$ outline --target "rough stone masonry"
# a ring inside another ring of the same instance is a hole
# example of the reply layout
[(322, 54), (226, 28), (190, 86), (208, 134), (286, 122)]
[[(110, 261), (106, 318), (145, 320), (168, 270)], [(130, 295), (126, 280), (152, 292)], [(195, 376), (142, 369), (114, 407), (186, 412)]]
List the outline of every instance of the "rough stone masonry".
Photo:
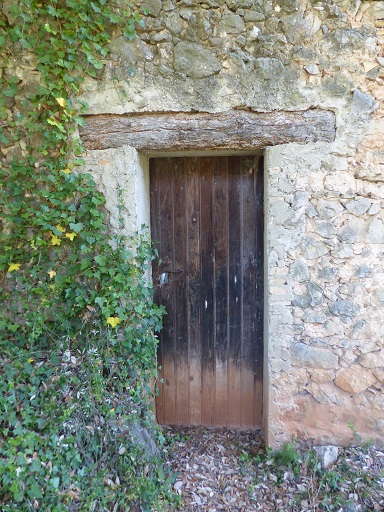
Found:
[[(130, 42), (117, 33), (112, 41), (105, 73), (97, 80), (89, 80), (84, 98), (90, 106), (89, 114), (161, 113), (182, 112), (223, 113), (235, 110), (262, 112), (320, 109), (335, 112), (337, 129), (334, 142), (291, 143), (265, 148), (266, 207), (265, 218), (266, 248), (264, 431), (268, 443), (275, 446), (296, 436), (318, 444), (348, 443), (352, 436), (352, 427), (363, 437), (384, 441), (384, 6), (384, 1), (339, 0), (144, 0), (138, 4), (146, 13), (144, 27), (137, 27), (138, 37)], [(124, 145), (118, 148), (87, 151), (87, 168), (92, 171), (108, 198), (112, 224), (118, 229), (116, 184), (124, 190), (126, 225), (132, 229), (148, 218), (146, 155)]]

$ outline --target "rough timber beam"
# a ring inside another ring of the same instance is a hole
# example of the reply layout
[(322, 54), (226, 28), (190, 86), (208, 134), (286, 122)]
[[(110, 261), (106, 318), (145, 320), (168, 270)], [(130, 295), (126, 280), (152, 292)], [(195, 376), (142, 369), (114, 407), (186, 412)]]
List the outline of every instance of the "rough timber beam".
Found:
[(330, 142), (334, 140), (336, 131), (334, 112), (316, 109), (296, 112), (278, 111), (266, 113), (243, 111), (233, 111), (222, 113), (169, 113), (139, 113), (119, 115), (113, 114), (86, 115), (86, 125), (79, 130), (85, 149), (99, 150), (128, 145), (142, 151), (180, 151), (225, 149), (230, 150), (255, 150), (280, 144), (293, 143), (304, 143), (320, 141)]

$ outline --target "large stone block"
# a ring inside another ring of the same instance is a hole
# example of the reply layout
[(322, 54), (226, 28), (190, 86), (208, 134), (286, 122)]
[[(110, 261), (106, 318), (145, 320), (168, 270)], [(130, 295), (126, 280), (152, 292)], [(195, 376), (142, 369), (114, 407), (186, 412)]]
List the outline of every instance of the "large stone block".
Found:
[(181, 41), (174, 47), (174, 67), (176, 71), (184, 74), (192, 78), (205, 78), (217, 73), (221, 70), (221, 64), (214, 52), (195, 43)]
[(338, 368), (338, 356), (329, 350), (325, 349), (312, 347), (300, 342), (295, 344), (292, 349), (291, 355), (292, 359), (292, 365), (297, 366), (321, 369), (334, 369)]
[(314, 205), (317, 211), (320, 218), (326, 220), (333, 218), (337, 215), (343, 211), (343, 206), (337, 201), (326, 200), (320, 199)]
[(341, 371), (337, 376), (334, 382), (340, 388), (348, 393), (354, 395), (359, 393), (365, 390), (369, 387), (376, 382), (376, 377), (368, 370), (357, 365), (353, 365), (353, 366)]
[(371, 205), (371, 203), (368, 199), (364, 198), (361, 198), (361, 199), (349, 201), (345, 204), (345, 206), (349, 212), (350, 212), (357, 216), (361, 216), (362, 215), (368, 211)]
[(358, 361), (363, 367), (368, 368), (377, 368), (384, 367), (384, 350), (380, 350), (382, 351), (367, 353), (362, 355), (358, 360)]
[(359, 310), (359, 306), (355, 305), (349, 300), (336, 300), (338, 301), (331, 302), (329, 306), (329, 310), (333, 315), (338, 316), (342, 318), (350, 318), (354, 317), (358, 314)]

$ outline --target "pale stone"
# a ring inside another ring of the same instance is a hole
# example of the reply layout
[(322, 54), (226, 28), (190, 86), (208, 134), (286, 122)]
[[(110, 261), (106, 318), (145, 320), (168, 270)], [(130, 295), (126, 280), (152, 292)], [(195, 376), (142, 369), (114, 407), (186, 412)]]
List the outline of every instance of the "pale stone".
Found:
[(380, 348), (377, 343), (373, 340), (365, 339), (360, 339), (362, 338), (358, 339), (358, 343), (357, 347), (361, 354), (368, 354), (368, 353), (377, 351)]
[(222, 27), (226, 33), (237, 34), (243, 32), (245, 28), (244, 22), (240, 15), (234, 14), (229, 14), (223, 18), (223, 22)]
[(381, 209), (379, 204), (375, 203), (373, 203), (367, 213), (369, 214), (367, 215), (375, 215), (380, 212)]
[(334, 281), (337, 277), (338, 273), (338, 269), (334, 267), (332, 268), (327, 267), (320, 269), (318, 273), (319, 278), (320, 278), (325, 281)]
[(355, 317), (359, 311), (360, 307), (355, 305), (349, 300), (337, 300), (337, 301), (330, 303), (329, 307), (330, 311), (333, 315), (338, 316), (342, 318), (348, 318)]
[(151, 42), (157, 43), (162, 42), (172, 41), (172, 35), (168, 32), (164, 30), (165, 31), (158, 32), (154, 34), (151, 38)]
[(338, 366), (338, 357), (330, 351), (326, 349), (316, 348), (307, 345), (303, 343), (296, 343), (292, 348), (292, 364), (296, 366), (312, 368), (329, 369), (336, 369)]
[(339, 237), (343, 242), (350, 243), (356, 242), (357, 236), (357, 229), (351, 226), (347, 226), (339, 232)]
[(213, 52), (195, 43), (190, 43), (182, 41), (175, 46), (174, 51), (174, 62), (175, 70), (193, 78), (203, 78), (208, 77), (220, 71), (221, 69), (221, 64)]
[(359, 357), (358, 361), (363, 367), (368, 368), (377, 368), (384, 367), (384, 350), (380, 350), (382, 351), (376, 352), (367, 353)]
[(338, 458), (339, 452), (339, 448), (335, 446), (327, 445), (329, 446), (313, 446), (313, 450), (317, 455), (322, 469), (326, 469), (335, 464)]
[(327, 321), (324, 325), (325, 328), (328, 336), (337, 335), (343, 335), (345, 331), (341, 321), (337, 318), (335, 318), (331, 320), (327, 320)]
[[(132, 441), (145, 451), (146, 455), (156, 457), (160, 455), (159, 450), (153, 438), (145, 427), (137, 420), (130, 428), (130, 434)], [(129, 429), (129, 427), (126, 428)]]
[(382, 304), (384, 304), (384, 289), (376, 289), (374, 293), (375, 298)]
[(255, 67), (257, 71), (263, 77), (270, 80), (275, 80), (280, 78), (284, 76), (285, 72), (284, 66), (280, 60), (273, 58), (266, 58), (263, 57), (255, 59)]
[(322, 383), (332, 381), (335, 377), (334, 371), (330, 370), (326, 370), (316, 369), (312, 371), (311, 376), (311, 380), (316, 383)]
[(363, 320), (359, 320), (353, 325), (351, 338), (354, 339), (362, 339), (366, 338), (366, 339), (370, 338), (375, 335), (370, 324), (367, 320), (361, 319)]
[(341, 371), (337, 376), (334, 382), (340, 388), (348, 393), (354, 395), (359, 393), (365, 390), (369, 387), (376, 382), (376, 377), (369, 371), (357, 365), (354, 365), (350, 367)]
[(351, 112), (358, 115), (361, 114), (368, 114), (372, 112), (375, 108), (375, 99), (370, 95), (362, 92), (356, 88), (353, 93), (353, 99), (352, 103)]
[(316, 259), (328, 253), (329, 249), (324, 243), (311, 237), (306, 236), (303, 240), (303, 245), (302, 243), (304, 257), (309, 260)]
[(147, 15), (149, 16), (158, 17), (160, 13), (162, 5), (162, 1), (160, 0), (143, 0), (143, 2), (141, 6), (142, 9), (147, 11)]
[(373, 373), (378, 380), (383, 383), (384, 383), (384, 370), (382, 369), (375, 368), (373, 371)]
[(306, 389), (318, 403), (322, 404), (344, 406), (344, 401), (336, 391), (336, 389), (333, 384), (328, 382), (319, 384), (312, 382), (306, 387)]
[(293, 195), (293, 200), (292, 207), (294, 210), (298, 210), (300, 208), (308, 205), (309, 197), (310, 196), (308, 192), (304, 191), (296, 191)]
[(320, 221), (321, 222), (316, 222), (316, 224), (314, 230), (315, 232), (324, 238), (331, 239), (333, 239), (336, 233), (336, 229), (334, 225), (332, 223), (328, 222)]
[(254, 26), (252, 30), (250, 31), (248, 36), (249, 40), (257, 40), (260, 34), (260, 29), (258, 27)]
[(332, 201), (324, 200), (320, 199), (315, 205), (317, 211), (320, 217), (325, 220), (331, 219), (343, 211), (343, 206), (337, 201)]
[(261, 12), (251, 10), (246, 12), (244, 18), (246, 22), (259, 22), (265, 20), (265, 15)]
[(380, 244), (384, 243), (384, 225), (382, 220), (376, 217), (377, 218), (374, 218), (370, 224), (367, 237), (370, 242), (374, 244)]
[(354, 254), (353, 245), (349, 244), (340, 244), (339, 247), (332, 251), (331, 250), (331, 254), (334, 258), (343, 259), (353, 258)]
[(362, 199), (354, 200), (350, 201), (345, 204), (345, 208), (352, 213), (357, 216), (361, 216), (369, 210), (371, 206), (371, 201), (365, 198), (360, 198)]
[(274, 223), (278, 225), (282, 225), (294, 216), (294, 212), (292, 208), (284, 201), (278, 201), (274, 202), (270, 208), (270, 215), (272, 215), (274, 219)]
[(318, 65), (316, 64), (307, 64), (309, 65), (305, 65), (304, 68), (310, 76), (311, 75), (317, 75), (321, 73)]
[(372, 269), (365, 265), (363, 265), (357, 268), (355, 275), (356, 277), (365, 278), (367, 278), (371, 276), (373, 271)]
[(304, 282), (309, 280), (309, 273), (308, 266), (305, 262), (301, 261), (296, 261), (292, 264), (290, 269), (294, 280), (298, 281), (299, 282)]
[(325, 323), (325, 322), (327, 318), (324, 312), (320, 311), (318, 312), (311, 310), (306, 310), (304, 313), (303, 318), (304, 322), (311, 323)]

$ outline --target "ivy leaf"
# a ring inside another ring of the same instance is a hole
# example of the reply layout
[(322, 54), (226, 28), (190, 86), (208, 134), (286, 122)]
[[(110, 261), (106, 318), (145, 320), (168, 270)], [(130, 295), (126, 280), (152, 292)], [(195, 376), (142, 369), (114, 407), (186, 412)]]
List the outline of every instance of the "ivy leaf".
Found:
[(51, 479), (52, 487), (53, 485), (54, 489), (58, 489), (60, 483), (60, 479), (59, 477), (55, 477)]
[(104, 297), (103, 297), (96, 297), (95, 299), (95, 303), (99, 305), (101, 308), (106, 300)]
[(56, 245), (59, 246), (61, 244), (62, 240), (58, 237), (56, 235), (52, 234), (51, 240), (50, 243), (51, 245), (56, 246)]
[(60, 106), (64, 108), (66, 105), (66, 100), (64, 98), (60, 97), (59, 98), (55, 98), (57, 102)]
[(107, 324), (111, 325), (112, 328), (115, 328), (120, 322), (120, 318), (118, 317), (108, 317), (106, 321), (107, 323)]
[(72, 230), (77, 233), (79, 233), (84, 227), (83, 223), (79, 222), (81, 223), (70, 223), (69, 225)]
[(47, 9), (49, 14), (52, 16), (58, 16), (58, 14), (56, 10), (55, 10), (53, 6), (49, 5)]
[(98, 6), (93, 3), (95, 2), (90, 2), (90, 4), (92, 8), (95, 12), (100, 13), (101, 11), (101, 10)]
[(21, 266), (21, 264), (17, 263), (13, 263), (9, 265), (8, 272), (17, 271)]
[(41, 499), (43, 496), (37, 482), (33, 482), (31, 485), (29, 490), (28, 491), (28, 495), (32, 498)]

